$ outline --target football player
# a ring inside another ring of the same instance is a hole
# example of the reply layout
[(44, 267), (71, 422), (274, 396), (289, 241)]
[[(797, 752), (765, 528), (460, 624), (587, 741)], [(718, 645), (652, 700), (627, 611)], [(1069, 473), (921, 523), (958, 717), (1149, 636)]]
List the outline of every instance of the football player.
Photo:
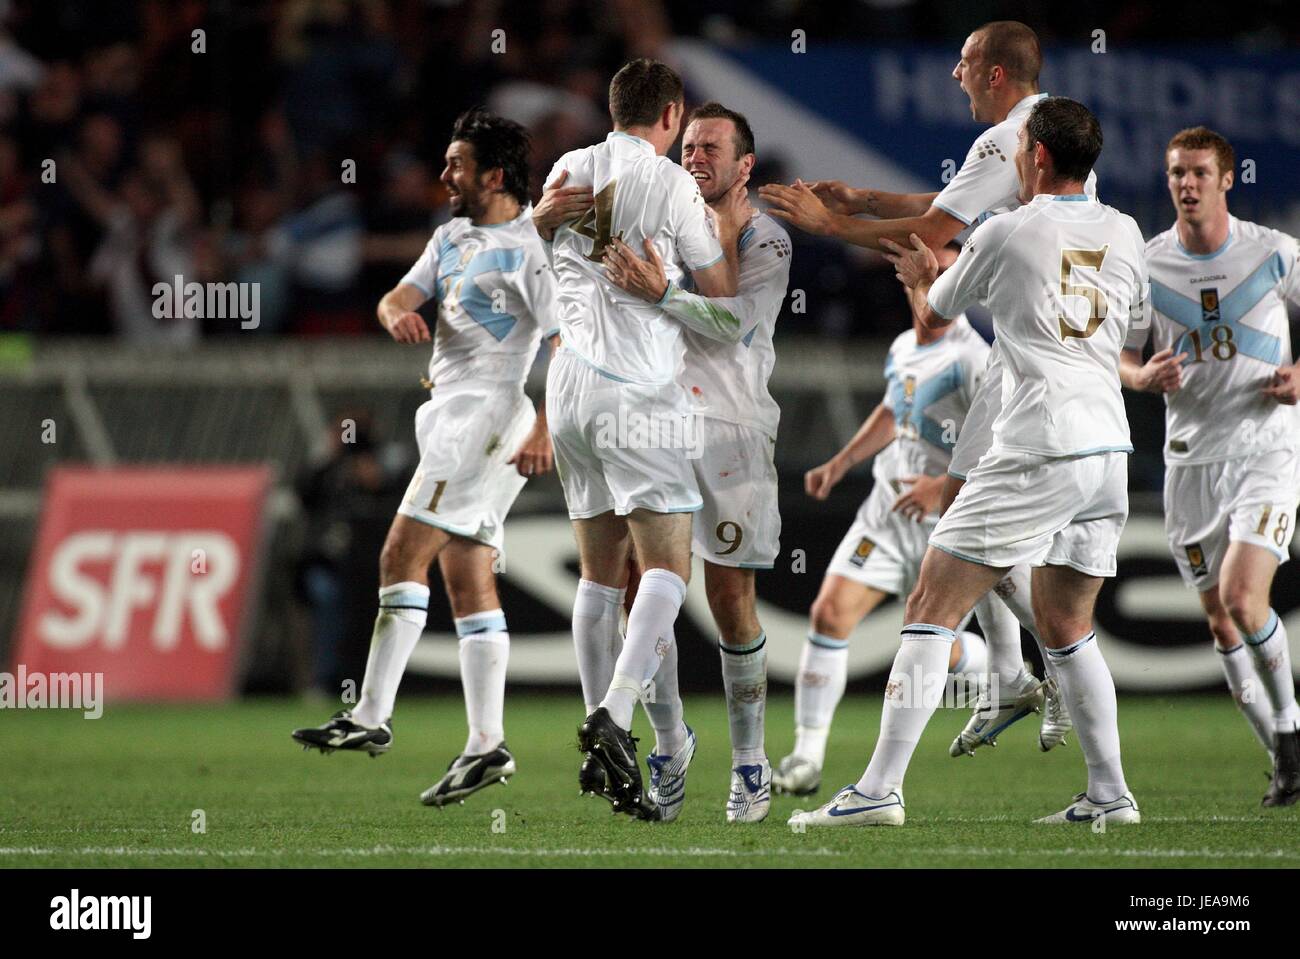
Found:
[(1144, 363), (1141, 356), (1148, 330), (1136, 330), (1123, 355), (1121, 373), (1128, 388), (1164, 393), (1167, 408), (1164, 505), (1168, 542), (1186, 586), (1196, 588), (1233, 699), (1273, 761), (1272, 779), (1262, 805), (1287, 807), (1300, 799), (1300, 722), (1285, 626), (1268, 600), (1277, 567), (1288, 559), (1300, 493), (1300, 368), (1293, 364), (1286, 301), (1300, 306), (1300, 252), (1292, 236), (1231, 216), (1226, 198), (1234, 183), (1235, 153), (1226, 138), (1201, 126), (1177, 132), (1165, 150), (1167, 182), (1176, 213), (1175, 224), (1145, 246), (1152, 287), (1154, 355)]
[[(437, 558), (454, 617), (469, 730), (466, 744), (442, 778), (420, 796), (425, 805), (443, 806), (514, 774), (517, 765), (504, 740), (503, 706), (509, 634), (496, 588), (493, 563), (503, 546), (503, 526), (508, 510), (529, 477), (550, 471), (553, 457), (545, 418), (524, 395), (524, 383), (543, 336), (554, 336), (555, 282), (549, 259), (534, 226), (527, 192), (529, 137), (518, 124), (482, 111), (469, 111), (456, 121), (441, 178), (450, 195), (453, 219), (437, 228), (420, 259), (378, 305), (378, 320), (398, 344), (434, 344), (426, 383), (431, 397), (417, 411), (415, 422), (420, 460), (381, 552), (379, 603), (361, 695), (355, 709), (341, 711), (322, 726), (295, 730), (292, 737), (307, 748), (385, 753), (392, 746), (392, 711), (401, 676), (425, 625), (429, 596), (428, 569)], [(433, 334), (418, 310), (429, 300), (438, 304)]]

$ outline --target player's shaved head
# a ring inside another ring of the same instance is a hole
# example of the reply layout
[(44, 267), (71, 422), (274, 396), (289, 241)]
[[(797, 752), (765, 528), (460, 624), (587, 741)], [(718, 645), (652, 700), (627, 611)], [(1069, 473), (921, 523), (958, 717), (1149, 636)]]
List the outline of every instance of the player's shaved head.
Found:
[(979, 64), (984, 67), (1001, 66), (1010, 81), (1036, 88), (1042, 65), (1042, 53), (1037, 35), (1033, 29), (1021, 22), (1008, 20), (985, 23), (974, 31), (971, 36), (979, 43)]
[(609, 87), (609, 109), (614, 125), (619, 128), (652, 126), (670, 104), (684, 102), (684, 86), (678, 74), (665, 64), (644, 57), (626, 63), (614, 76)]

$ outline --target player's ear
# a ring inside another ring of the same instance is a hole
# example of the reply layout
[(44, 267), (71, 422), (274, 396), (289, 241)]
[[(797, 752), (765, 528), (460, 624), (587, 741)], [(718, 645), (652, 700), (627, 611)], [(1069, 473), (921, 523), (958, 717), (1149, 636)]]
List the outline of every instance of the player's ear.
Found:
[(1233, 186), (1235, 182), (1235, 171), (1231, 169), (1227, 169), (1221, 176), (1221, 187), (1223, 192), (1228, 192)]
[(756, 158), (754, 154), (750, 153), (745, 155), (742, 159), (740, 165), (740, 172), (743, 176), (751, 173), (756, 162)]

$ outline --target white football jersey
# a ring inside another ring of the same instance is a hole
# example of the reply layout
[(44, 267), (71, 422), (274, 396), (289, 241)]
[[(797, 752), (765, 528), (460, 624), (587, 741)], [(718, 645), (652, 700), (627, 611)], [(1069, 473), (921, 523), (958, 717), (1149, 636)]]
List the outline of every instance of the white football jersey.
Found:
[[(985, 131), (973, 143), (961, 167), (931, 204), (969, 226), (977, 225), (993, 215), (1018, 208), (1021, 204), (1019, 198), (1020, 184), (1013, 157), (1018, 147), (1018, 135), (1034, 105), (1049, 94), (1040, 93), (1025, 97), (1015, 105), (1004, 120)], [(1096, 176), (1091, 171), (1083, 189), (1090, 196), (1096, 197)]]
[(644, 255), (644, 239), (653, 239), (670, 282), (680, 281), (686, 273), (711, 266), (724, 256), (696, 182), (687, 171), (667, 157), (657, 155), (650, 142), (616, 130), (602, 143), (566, 154), (553, 166), (546, 183), (568, 171), (565, 187), (590, 186), (595, 194), (595, 206), (584, 216), (555, 230), (552, 252), (558, 286), (559, 325), (563, 346), (612, 379), (644, 385), (662, 385), (674, 381), (681, 353), (681, 325), (666, 314), (664, 310), (614, 286), (605, 275), (601, 259), (610, 237), (619, 237), (639, 255)]
[(743, 333), (738, 342), (722, 342), (688, 326), (683, 332), (685, 351), (680, 382), (689, 393), (694, 413), (757, 429), (775, 440), (781, 414), (767, 386), (776, 361), (772, 335), (788, 288), (792, 248), (787, 232), (770, 216), (756, 212), (739, 237), (739, 280), (736, 298), (705, 298), (686, 291), (690, 277), (682, 279), (683, 292), (671, 292), (663, 308), (684, 322), (700, 322), (699, 313), (723, 310), (739, 320)]
[(895, 421), (895, 440), (875, 457), (872, 474), (877, 483), (888, 483), (912, 475), (941, 475), (947, 472), (952, 452), (988, 363), (990, 347), (962, 315), (957, 318), (939, 340), (918, 346), (914, 328), (900, 334), (891, 344), (885, 366), (887, 384), (883, 404), (892, 411)]
[(1050, 456), (1081, 455), (1132, 450), (1119, 379), (1119, 355), (1133, 321), (1145, 322), (1149, 303), (1143, 239), (1134, 219), (1082, 194), (1067, 196), (1043, 194), (1019, 209), (989, 218), (971, 234), (954, 265), (936, 279), (928, 297), (931, 307), (942, 316), (953, 317), (975, 303), (983, 303), (992, 314), (1002, 360), (1001, 411), (993, 425), (993, 448)]
[(532, 211), (530, 204), (515, 219), (495, 225), (474, 226), (468, 217), (457, 217), (437, 228), (421, 256), (400, 282), (415, 286), (438, 303), (433, 353), (429, 366), (429, 380), (436, 384), (472, 379), (523, 384), (543, 333), (549, 336), (556, 332), (554, 275), (544, 247), (531, 219)]
[[(1245, 454), (1300, 447), (1300, 406), (1288, 406), (1260, 393), (1279, 366), (1293, 362), (1286, 300), (1300, 307), (1300, 245), (1289, 235), (1232, 216), (1228, 239), (1219, 250), (1202, 256), (1185, 251), (1174, 227), (1156, 236), (1146, 246), (1153, 312), (1151, 333), (1156, 351), (1172, 346), (1175, 354), (1186, 353), (1181, 389), (1164, 395), (1167, 408), (1165, 458), (1167, 463), (1206, 463), (1232, 459)], [(1140, 349), (1148, 337), (1145, 329), (1132, 332), (1127, 346)]]

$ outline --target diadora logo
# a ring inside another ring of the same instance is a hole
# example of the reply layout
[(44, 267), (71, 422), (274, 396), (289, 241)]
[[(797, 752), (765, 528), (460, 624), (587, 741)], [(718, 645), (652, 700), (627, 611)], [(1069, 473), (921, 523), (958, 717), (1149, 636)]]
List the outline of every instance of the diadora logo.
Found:
[(996, 143), (991, 139), (987, 139), (977, 143), (975, 148), (976, 152), (976, 158), (981, 159), (990, 156), (995, 156), (1002, 161), (1006, 162), (1006, 157)]
[(36, 628), (42, 643), (67, 651), (87, 646), (99, 639), (108, 650), (122, 648), (130, 632), (133, 619), (142, 608), (153, 610), (151, 637), (154, 647), (163, 651), (176, 649), (187, 623), (199, 647), (213, 652), (225, 648), (231, 637), (218, 605), (239, 577), (240, 557), (237, 545), (225, 532), (210, 530), (170, 532), (90, 530), (68, 535), (55, 548), (48, 566), (48, 587), (57, 605), (41, 613)]

